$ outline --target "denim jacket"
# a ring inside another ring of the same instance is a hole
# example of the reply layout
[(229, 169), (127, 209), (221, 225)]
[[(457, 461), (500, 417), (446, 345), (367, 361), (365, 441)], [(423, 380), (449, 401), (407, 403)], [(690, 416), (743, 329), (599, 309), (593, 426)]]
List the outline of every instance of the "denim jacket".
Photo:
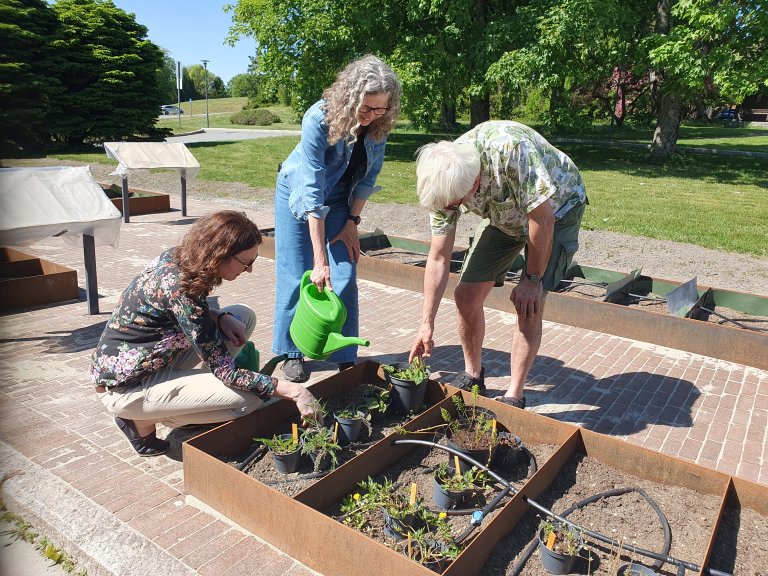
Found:
[[(328, 144), (328, 128), (325, 123), (322, 107), (324, 101), (320, 100), (307, 110), (302, 121), (302, 135), (299, 143), (282, 165), (278, 179), (284, 178), (290, 191), (288, 202), (289, 208), (296, 218), (305, 222), (309, 214), (323, 220), (330, 210), (324, 203), (330, 192), (342, 177), (350, 161), (353, 145), (341, 140), (332, 146)], [(349, 206), (356, 199), (366, 200), (381, 188), (374, 186), (383, 163), (386, 141), (375, 142), (366, 134), (364, 141), (367, 157), (365, 171), (359, 169), (350, 186)]]

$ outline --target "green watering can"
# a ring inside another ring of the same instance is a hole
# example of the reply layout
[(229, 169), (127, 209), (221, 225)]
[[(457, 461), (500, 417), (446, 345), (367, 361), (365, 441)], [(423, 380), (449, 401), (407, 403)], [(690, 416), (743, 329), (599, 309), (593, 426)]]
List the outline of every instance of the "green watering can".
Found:
[(239, 354), (235, 358), (236, 364), (238, 368), (252, 370), (250, 371), (259, 372), (266, 375), (271, 375), (278, 364), (288, 358), (287, 354), (276, 356), (267, 362), (263, 368), (259, 369), (259, 352), (255, 347), (254, 342), (248, 341), (244, 346)]
[(330, 290), (326, 289), (320, 292), (310, 280), (311, 271), (306, 271), (302, 278), (297, 308), (289, 330), (293, 342), (306, 357), (317, 360), (325, 359), (335, 352), (346, 347), (356, 345), (369, 346), (369, 341), (360, 338), (342, 336), (341, 331), (347, 317), (347, 310), (337, 294)]

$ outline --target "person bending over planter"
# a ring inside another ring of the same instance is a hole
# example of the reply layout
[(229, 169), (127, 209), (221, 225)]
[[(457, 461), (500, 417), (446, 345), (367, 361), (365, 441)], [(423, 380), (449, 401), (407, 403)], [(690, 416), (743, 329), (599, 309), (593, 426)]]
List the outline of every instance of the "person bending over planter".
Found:
[(513, 121), (491, 121), (480, 124), (453, 142), (445, 141), (426, 145), (419, 150), (417, 158), (417, 192), (421, 205), (429, 210), (432, 236), (425, 274), (422, 320), (409, 357), (430, 355), (433, 347), (434, 321), (448, 278), (457, 222), (462, 212), (473, 212), (484, 218), (476, 229), (473, 242), (463, 263), (459, 283), (453, 292), (466, 371), (458, 374), (452, 384), (467, 391), (475, 385), (482, 391), (485, 387), (481, 356), (485, 327), (483, 304), (492, 287), (501, 286), (515, 258), (524, 250), (524, 269), (519, 283), (509, 295), (517, 312), (511, 351), (511, 379), (507, 392), (498, 400), (525, 409), (524, 384), (540, 345), (545, 294), (560, 282), (578, 247), (578, 232), (587, 198), (581, 174), (569, 157), (554, 147), (533, 129)]
[(167, 250), (147, 264), (124, 291), (104, 330), (93, 356), (90, 377), (102, 402), (140, 456), (156, 456), (166, 452), (170, 443), (156, 437), (156, 422), (171, 427), (227, 421), (249, 414), (273, 396), (293, 400), (303, 417), (314, 416), (314, 396), (302, 386), (236, 367), (234, 357), (248, 340), (255, 326), (256, 314), (246, 305), (233, 305), (217, 310), (210, 307), (206, 297), (224, 280), (233, 281), (245, 271), (251, 272), (262, 238), (259, 229), (242, 212), (222, 211), (199, 219), (190, 229), (179, 246)]
[[(303, 117), (301, 141), (280, 167), (276, 182), (275, 207), (276, 301), (272, 351), (276, 354), (289, 354), (282, 367), (283, 374), (291, 381), (302, 382), (308, 378), (302, 354), (290, 338), (289, 328), (297, 307), (301, 278), (305, 271), (312, 270), (310, 279), (321, 292), (325, 287), (335, 291), (347, 309), (347, 317), (341, 332), (344, 336), (358, 336), (358, 294), (356, 282), (356, 265), (360, 252), (357, 228), (365, 202), (379, 188), (374, 186), (383, 163), (387, 136), (394, 126), (400, 107), (400, 82), (391, 68), (375, 56), (368, 55), (351, 63), (339, 73), (333, 85), (324, 91), (322, 99), (309, 108)], [(353, 364), (357, 357), (357, 346), (349, 346), (329, 357), (342, 370)]]

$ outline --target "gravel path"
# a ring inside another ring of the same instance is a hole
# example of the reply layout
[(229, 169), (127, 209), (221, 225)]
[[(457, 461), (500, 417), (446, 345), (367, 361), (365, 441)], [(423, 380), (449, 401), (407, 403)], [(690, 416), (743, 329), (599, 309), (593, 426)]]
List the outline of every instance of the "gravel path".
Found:
[[(713, 250), (689, 244), (624, 235), (611, 232), (582, 230), (580, 238), (580, 248), (575, 259), (582, 265), (624, 272), (628, 272), (641, 267), (643, 274), (656, 278), (682, 282), (696, 276), (699, 285), (707, 286), (768, 296), (768, 260), (741, 254)], [(373, 231), (376, 227), (388, 235), (430, 240), (426, 214), (417, 206), (368, 202), (364, 210), (361, 231)], [(187, 190), (191, 198), (208, 200), (226, 205), (272, 212), (273, 190), (254, 188), (242, 183), (209, 181), (197, 179), (188, 183)], [(134, 171), (129, 178), (130, 186), (175, 194), (179, 194), (179, 178), (174, 171)], [(473, 215), (464, 215), (460, 221), (456, 242), (464, 245), (480, 218)], [(89, 167), (97, 181), (119, 183), (119, 177), (108, 175), (115, 167), (96, 163)], [(7, 161), (5, 165), (81, 165), (83, 163), (43, 159), (26, 161)]]

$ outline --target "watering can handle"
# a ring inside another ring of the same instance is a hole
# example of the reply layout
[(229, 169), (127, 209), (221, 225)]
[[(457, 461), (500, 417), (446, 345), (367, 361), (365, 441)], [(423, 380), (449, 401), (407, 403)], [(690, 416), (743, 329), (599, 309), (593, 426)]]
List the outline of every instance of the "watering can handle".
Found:
[(306, 270), (308, 271), (305, 271), (302, 277), (300, 286), (300, 290), (303, 290), (304, 287), (311, 282), (310, 280), (312, 271), (310, 270)]

